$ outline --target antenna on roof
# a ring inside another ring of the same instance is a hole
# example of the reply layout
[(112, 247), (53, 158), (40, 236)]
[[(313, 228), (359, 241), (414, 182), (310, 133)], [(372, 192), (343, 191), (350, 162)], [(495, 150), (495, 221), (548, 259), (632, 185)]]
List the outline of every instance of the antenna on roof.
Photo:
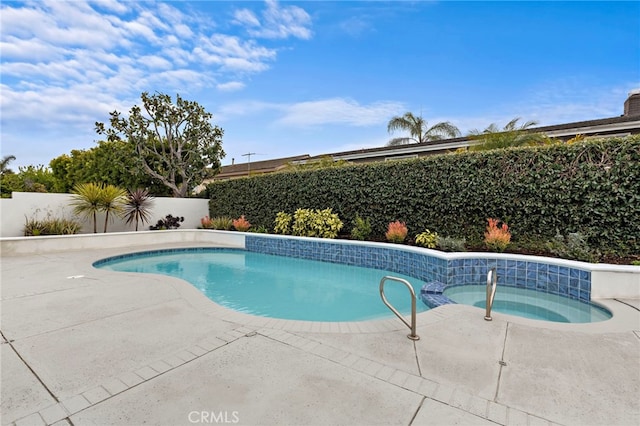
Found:
[(242, 156), (244, 156), (248, 157), (248, 168), (247, 175), (251, 174), (250, 173), (250, 166), (251, 156), (254, 155), (263, 155), (261, 154), (257, 154), (254, 152), (249, 152), (245, 154), (242, 154)]

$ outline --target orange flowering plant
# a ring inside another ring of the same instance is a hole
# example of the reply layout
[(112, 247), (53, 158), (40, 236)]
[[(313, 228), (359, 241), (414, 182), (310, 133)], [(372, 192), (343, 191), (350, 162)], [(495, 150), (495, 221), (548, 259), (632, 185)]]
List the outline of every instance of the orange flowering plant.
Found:
[(511, 234), (508, 225), (502, 222), (498, 219), (488, 218), (488, 225), (486, 229), (484, 242), (488, 249), (495, 251), (503, 252), (509, 244), (511, 239)]
[(394, 243), (402, 243), (405, 239), (408, 233), (408, 230), (405, 223), (400, 221), (397, 221), (389, 223), (387, 231), (385, 235), (387, 240)]
[(251, 225), (249, 221), (246, 219), (244, 215), (241, 215), (241, 217), (233, 220), (233, 226), (236, 230), (241, 232), (245, 232), (249, 229)]

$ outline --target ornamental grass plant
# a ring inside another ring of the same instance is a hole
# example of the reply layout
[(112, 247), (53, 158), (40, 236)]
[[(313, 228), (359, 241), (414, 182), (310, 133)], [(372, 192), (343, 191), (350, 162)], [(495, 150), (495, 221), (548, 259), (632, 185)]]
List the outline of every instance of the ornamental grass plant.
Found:
[(387, 231), (385, 234), (387, 241), (394, 243), (403, 243), (406, 238), (408, 233), (408, 229), (405, 223), (400, 221), (390, 222), (387, 229)]

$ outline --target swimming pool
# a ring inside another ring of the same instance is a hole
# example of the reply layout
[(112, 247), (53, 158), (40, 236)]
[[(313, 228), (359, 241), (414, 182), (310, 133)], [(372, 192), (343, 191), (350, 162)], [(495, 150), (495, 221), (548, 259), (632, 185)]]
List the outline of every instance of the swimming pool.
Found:
[[(408, 277), (415, 291), (419, 283), (426, 283), (416, 293), (426, 306), (418, 305), (422, 309), (433, 308), (453, 301), (442, 294), (446, 288), (461, 285), (476, 285), (486, 283), (487, 270), (495, 268), (499, 279), (499, 288), (508, 286), (531, 290), (535, 295), (549, 294), (561, 296), (561, 300), (578, 300), (587, 304), (591, 302), (591, 270), (581, 263), (540, 257), (489, 253), (446, 253), (420, 248), (388, 244), (287, 236), (216, 231), (209, 231), (227, 237), (229, 245), (243, 251), (330, 263), (383, 271), (383, 275)], [(403, 313), (409, 313), (402, 303), (409, 303), (406, 287), (399, 301), (390, 296), (391, 303), (400, 305)], [(521, 306), (525, 312), (517, 312), (513, 303), (510, 313), (526, 317), (527, 306)], [(371, 303), (376, 306), (383, 305), (376, 292)], [(93, 264), (97, 266), (115, 259), (111, 258)], [(208, 248), (190, 250), (221, 250)], [(373, 282), (379, 282), (380, 277), (376, 277)], [(364, 315), (367, 319), (377, 317)], [(321, 296), (329, 299), (328, 293)], [(394, 287), (389, 285), (385, 292)], [(238, 305), (235, 309), (245, 310)], [(130, 254), (116, 258), (123, 259)], [(185, 249), (176, 249), (177, 253)], [(289, 309), (295, 308), (290, 304)]]
[[(392, 317), (393, 313), (382, 302), (379, 293), (379, 283), (384, 276), (391, 275), (410, 281), (417, 295), (424, 282), (406, 275), (384, 270), (259, 253), (235, 249), (203, 249), (199, 248), (148, 252), (116, 257), (96, 262), (93, 266), (114, 271), (163, 274), (183, 279), (193, 285), (215, 302), (221, 305), (244, 313), (274, 318), (332, 322), (343, 321), (357, 321)], [(409, 315), (411, 307), (409, 292), (402, 284), (388, 283), (385, 287), (385, 296), (402, 314)], [(429, 310), (428, 306), (417, 302), (417, 312)]]
[[(530, 289), (507, 286), (498, 286), (493, 305), (492, 311), (519, 316), (531, 319), (569, 323), (583, 323), (604, 321), (611, 318), (609, 311), (596, 305), (554, 294), (539, 292)], [(441, 293), (454, 302), (482, 308), (486, 308), (486, 287), (482, 285), (465, 285), (448, 287)]]

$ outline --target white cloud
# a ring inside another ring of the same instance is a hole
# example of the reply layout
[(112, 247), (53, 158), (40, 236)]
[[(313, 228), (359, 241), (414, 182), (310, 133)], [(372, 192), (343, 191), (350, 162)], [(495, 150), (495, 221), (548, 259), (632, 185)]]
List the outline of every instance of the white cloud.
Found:
[(343, 21), (339, 25), (340, 29), (344, 32), (350, 35), (355, 37), (359, 36), (368, 31), (373, 30), (372, 24), (362, 17), (356, 16), (355, 16)]
[(140, 57), (140, 62), (144, 64), (151, 69), (162, 69), (164, 70), (173, 68), (171, 62), (165, 58), (161, 56), (155, 55), (148, 55)]
[(176, 35), (181, 37), (182, 38), (190, 38), (194, 35), (190, 28), (187, 25), (183, 24), (179, 24), (174, 26), (174, 30), (176, 33)]
[(585, 85), (583, 81), (576, 79), (574, 80), (563, 80), (547, 81), (542, 85), (531, 90), (526, 103), (517, 106), (519, 112), (515, 116), (521, 116), (523, 120), (536, 120), (542, 125), (548, 125), (601, 118), (614, 117), (623, 114), (623, 104), (620, 100), (626, 99), (628, 89), (632, 84), (611, 88), (603, 88), (596, 90)]
[(258, 19), (253, 12), (247, 9), (241, 9), (234, 12), (234, 23), (242, 25), (245, 25), (253, 27), (259, 27), (260, 23)]
[(67, 53), (66, 49), (54, 46), (37, 39), (20, 39), (12, 36), (8, 36), (5, 41), (0, 41), (0, 50), (4, 59), (16, 60), (47, 61), (61, 59)]
[(300, 128), (317, 126), (329, 124), (357, 127), (376, 126), (380, 125), (384, 127), (391, 117), (406, 111), (405, 105), (399, 102), (389, 101), (381, 101), (363, 105), (351, 99), (338, 98), (294, 103), (289, 104), (248, 100), (226, 104), (219, 109), (217, 113), (224, 121), (234, 117), (238, 117), (250, 115), (257, 115), (273, 117), (272, 122), (278, 126), (296, 127)]
[(139, 91), (153, 91), (162, 84), (165, 89), (164, 90), (170, 94), (173, 92), (182, 93), (186, 93), (213, 85), (213, 79), (196, 71), (184, 69), (179, 70), (171, 70), (152, 74), (147, 77), (140, 80), (138, 88)]
[[(126, 99), (137, 102), (140, 91), (191, 91), (197, 88), (214, 87), (223, 92), (244, 89), (243, 75), (265, 70), (276, 57), (276, 50), (262, 46), (255, 41), (221, 33), (212, 33), (211, 19), (194, 12), (188, 14), (167, 3), (146, 3), (105, 0), (64, 2), (48, 0), (28, 3), (18, 6), (12, 3), (1, 5), (0, 13), (3, 86), (3, 125), (9, 118), (57, 123), (63, 121), (92, 123)], [(283, 19), (291, 21), (305, 14), (300, 8), (283, 8)], [(274, 22), (280, 10), (276, 3), (269, 3), (269, 22)], [(237, 18), (248, 24), (251, 20), (250, 14), (237, 12)]]
[(125, 3), (118, 2), (117, 0), (94, 0), (90, 2), (97, 6), (107, 10), (121, 14), (126, 13), (129, 9)]
[(195, 56), (205, 63), (210, 64), (216, 64), (227, 70), (249, 72), (257, 72), (265, 70), (268, 66), (265, 61), (275, 59), (276, 55), (275, 50), (269, 49), (258, 45), (253, 41), (242, 41), (238, 37), (219, 34), (215, 34), (208, 38), (201, 38), (200, 42), (193, 52)]
[(276, 0), (266, 0), (266, 8), (262, 13), (262, 23), (253, 12), (247, 9), (243, 9), (237, 10), (234, 14), (234, 23), (248, 27), (247, 32), (254, 37), (274, 39), (284, 39), (290, 36), (303, 39), (310, 39), (312, 35), (311, 26), (311, 18), (305, 10), (296, 6), (283, 6), (282, 8)]
[(83, 73), (77, 69), (77, 63), (71, 60), (70, 61), (47, 63), (36, 63), (34, 64), (21, 62), (19, 63), (10, 63), (3, 66), (2, 70), (3, 74), (18, 77), (22, 79), (37, 79), (46, 74), (47, 79), (51, 83), (57, 84), (71, 80), (82, 80), (84, 77)]
[[(89, 97), (78, 90), (72, 91), (59, 87), (50, 87), (36, 91), (30, 90), (18, 92), (4, 85), (1, 90), (3, 94), (1, 103), (3, 114), (3, 119), (18, 120), (28, 123), (29, 127), (46, 128), (70, 127), (75, 128), (88, 127), (90, 131), (96, 117), (104, 117), (107, 112), (113, 109), (113, 104), (120, 104), (113, 97), (94, 91)], [(55, 116), (56, 120), (43, 120), (42, 118)]]
[(404, 110), (403, 104), (396, 102), (377, 102), (367, 105), (362, 105), (351, 99), (334, 98), (324, 100), (296, 103), (285, 108), (284, 116), (277, 120), (277, 124), (300, 127), (330, 124), (344, 124), (354, 126), (367, 126), (385, 124), (393, 116)]
[(159, 39), (156, 35), (154, 31), (153, 27), (148, 26), (146, 22), (133, 21), (124, 23), (124, 27), (132, 36), (137, 37), (142, 37), (148, 41), (157, 44)]
[(236, 117), (240, 117), (250, 115), (264, 115), (270, 112), (282, 112), (286, 107), (286, 105), (252, 100), (243, 100), (236, 102), (228, 103), (218, 108), (216, 114), (221, 121), (225, 121)]
[[(19, 152), (46, 152), (38, 146), (51, 139), (49, 135), (71, 132), (73, 137), (59, 139), (62, 153), (75, 147), (69, 141), (85, 140), (87, 145), (98, 138), (93, 131), (94, 122), (107, 120), (109, 111), (117, 110), (126, 113), (132, 105), (139, 104), (141, 91), (188, 94), (211, 87), (223, 93), (244, 90), (248, 75), (266, 70), (277, 57), (277, 42), (272, 41), (268, 47), (246, 35), (242, 37), (218, 30), (213, 17), (179, 3), (106, 0), (77, 0), (71, 1), (43, 0), (20, 3), (0, 3), (0, 40), (2, 77), (0, 106), (2, 110), (0, 131), (4, 150)], [(234, 21), (259, 31), (264, 38), (310, 37), (310, 18), (300, 7), (281, 7), (275, 2), (268, 2), (266, 10), (258, 18), (249, 12), (236, 11)], [(273, 116), (285, 114), (286, 105), (271, 105), (265, 110)]]
[(235, 81), (230, 81), (232, 82), (222, 83), (219, 84), (215, 87), (219, 90), (228, 92), (242, 90), (245, 86), (245, 84), (241, 82)]

